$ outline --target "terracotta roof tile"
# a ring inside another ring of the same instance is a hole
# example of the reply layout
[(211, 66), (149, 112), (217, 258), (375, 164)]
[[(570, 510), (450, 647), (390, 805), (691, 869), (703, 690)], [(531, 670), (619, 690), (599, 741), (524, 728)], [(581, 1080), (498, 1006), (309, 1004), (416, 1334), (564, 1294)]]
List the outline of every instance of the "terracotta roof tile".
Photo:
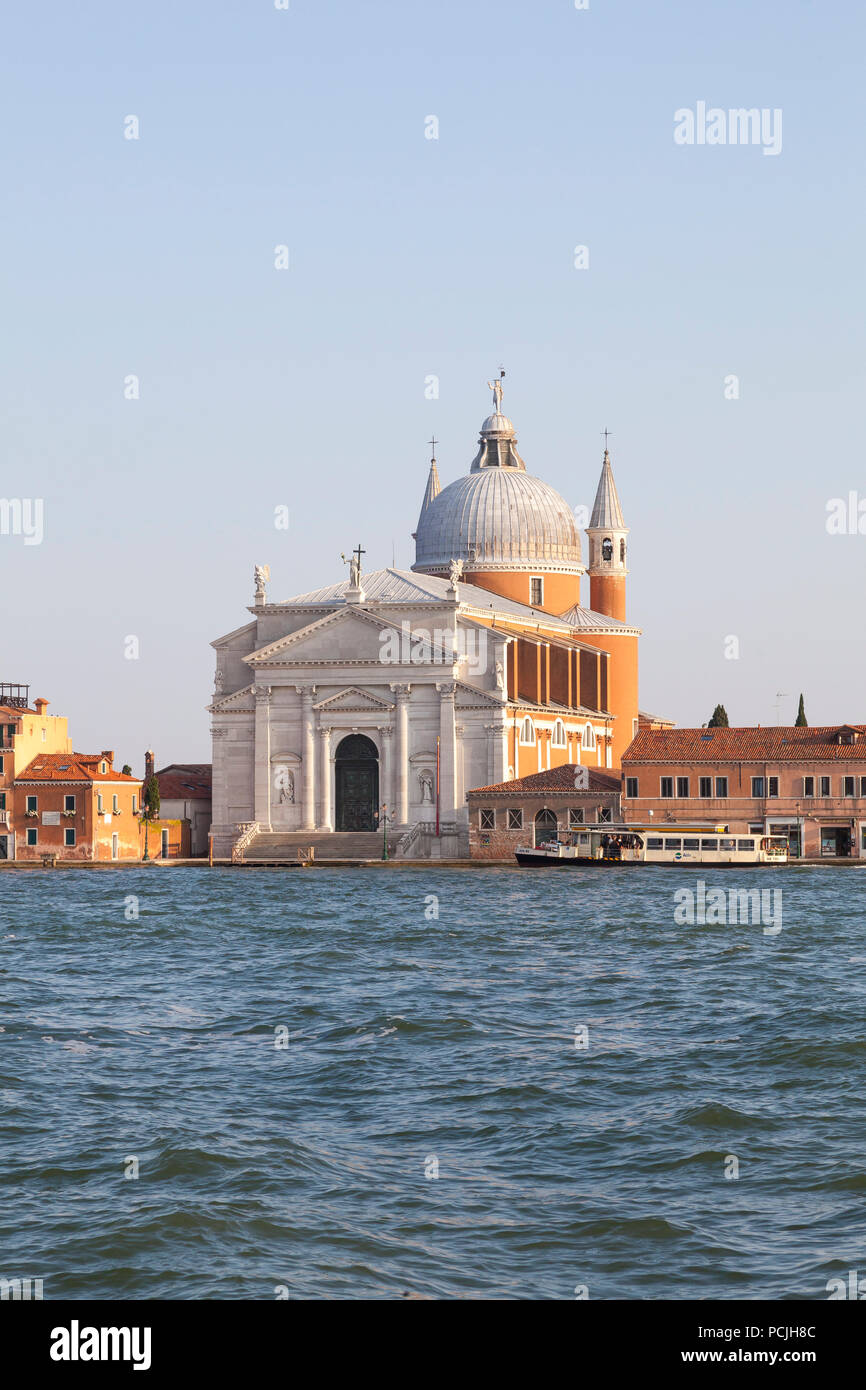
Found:
[(161, 770), (156, 772), (161, 799), (191, 800), (195, 799), (210, 800), (212, 793), (212, 764), (172, 764)]
[[(866, 725), (842, 725), (821, 727), (772, 726), (760, 727), (640, 729), (623, 756), (623, 762), (650, 761), (667, 763), (761, 761), (866, 761)], [(855, 742), (837, 743), (840, 731), (848, 729), (855, 734)]]
[[(471, 794), (482, 793), (508, 793), (518, 795), (542, 795), (548, 792), (554, 793), (575, 792), (575, 773), (579, 764), (565, 764), (555, 768), (497, 784), (472, 789)], [(595, 792), (618, 792), (622, 786), (620, 778), (602, 770), (589, 768), (589, 790)]]
[(66, 782), (73, 781), (102, 782), (121, 782), (140, 786), (141, 779), (110, 769), (103, 776), (98, 773), (96, 765), (101, 756), (72, 753), (44, 753), (36, 757), (15, 777), (15, 783), (26, 781)]

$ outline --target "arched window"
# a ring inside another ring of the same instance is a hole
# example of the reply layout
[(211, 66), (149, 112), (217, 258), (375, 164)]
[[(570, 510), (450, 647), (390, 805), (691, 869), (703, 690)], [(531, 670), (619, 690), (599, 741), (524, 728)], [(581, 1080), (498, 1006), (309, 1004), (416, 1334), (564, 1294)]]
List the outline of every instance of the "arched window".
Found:
[(583, 748), (590, 751), (594, 750), (596, 746), (596, 741), (594, 729), (591, 723), (587, 723), (584, 728), (582, 743)]
[(620, 563), (623, 564), (625, 563), (626, 548), (626, 544), (624, 538), (621, 538), (620, 543)]
[(613, 546), (611, 538), (607, 537), (602, 541), (602, 557), (605, 562), (609, 562), (612, 560)]
[(525, 745), (535, 745), (536, 739), (534, 723), (528, 715), (521, 724), (519, 740), (520, 744)]
[(558, 718), (555, 722), (552, 737), (552, 747), (563, 748), (567, 746), (567, 740), (565, 727), (563, 721)]

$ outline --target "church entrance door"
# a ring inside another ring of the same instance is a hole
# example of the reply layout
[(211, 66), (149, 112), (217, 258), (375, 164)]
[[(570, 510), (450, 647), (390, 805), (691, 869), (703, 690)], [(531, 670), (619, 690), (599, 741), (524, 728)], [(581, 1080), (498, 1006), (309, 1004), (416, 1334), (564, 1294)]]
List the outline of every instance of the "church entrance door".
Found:
[(373, 831), (378, 827), (379, 782), (378, 752), (374, 743), (364, 735), (350, 735), (342, 739), (336, 750), (335, 757), (336, 807), (335, 826), (337, 831)]

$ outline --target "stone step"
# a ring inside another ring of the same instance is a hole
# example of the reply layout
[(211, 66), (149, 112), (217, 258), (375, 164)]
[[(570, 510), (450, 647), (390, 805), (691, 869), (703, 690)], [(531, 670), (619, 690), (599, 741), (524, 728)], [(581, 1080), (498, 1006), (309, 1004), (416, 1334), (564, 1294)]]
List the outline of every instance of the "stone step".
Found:
[[(314, 832), (261, 832), (245, 851), (245, 860), (297, 860), (299, 850), (314, 847), (316, 860), (351, 859), (366, 860), (381, 859), (383, 854), (383, 835), (379, 832)], [(388, 855), (392, 858), (396, 853), (399, 834), (388, 832)]]

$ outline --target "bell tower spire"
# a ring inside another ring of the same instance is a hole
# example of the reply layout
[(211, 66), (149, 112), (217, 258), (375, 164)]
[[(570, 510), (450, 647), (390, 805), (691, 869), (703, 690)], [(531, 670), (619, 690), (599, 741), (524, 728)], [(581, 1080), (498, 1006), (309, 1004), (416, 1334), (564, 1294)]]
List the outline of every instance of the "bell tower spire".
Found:
[(615, 483), (607, 443), (610, 431), (604, 430), (605, 446), (601, 475), (587, 532), (589, 543), (590, 609), (624, 622), (626, 618), (627, 537), (629, 530), (625, 525)]

